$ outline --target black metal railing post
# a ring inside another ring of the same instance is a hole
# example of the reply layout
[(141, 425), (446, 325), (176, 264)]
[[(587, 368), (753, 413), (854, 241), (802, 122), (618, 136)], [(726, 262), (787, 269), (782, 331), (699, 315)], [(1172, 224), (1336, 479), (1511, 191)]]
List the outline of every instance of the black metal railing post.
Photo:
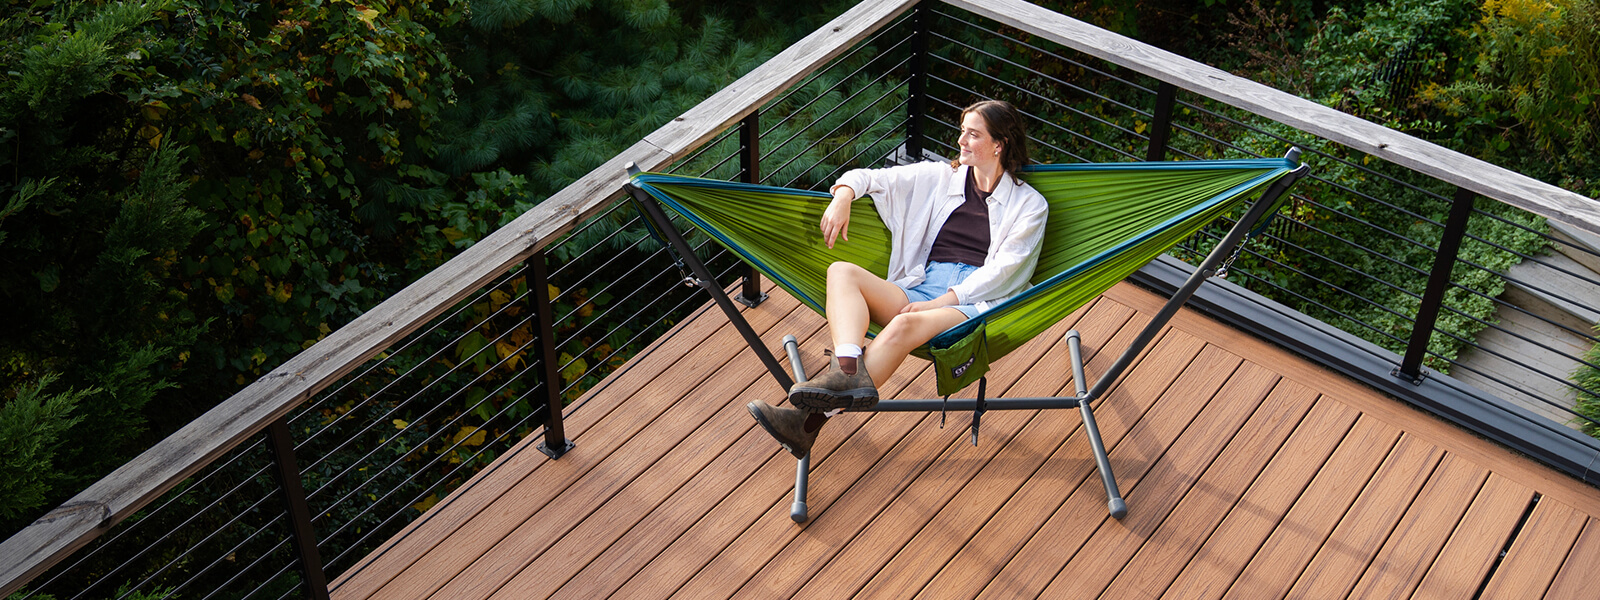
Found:
[[(740, 180), (745, 183), (760, 184), (760, 133), (759, 110), (753, 112), (742, 120), (739, 131), (739, 137), (741, 148), (739, 155), (741, 171)], [(768, 297), (761, 291), (760, 272), (752, 265), (747, 265), (741, 295), (734, 299), (753, 309)]]
[(294, 445), (285, 416), (278, 419), (268, 426), (266, 431), (271, 455), (274, 463), (274, 475), (278, 482), (289, 520), (293, 541), (300, 563), (305, 597), (312, 600), (329, 600), (329, 594), (326, 577), (320, 557), (316, 535), (311, 523), (310, 512), (294, 453)]
[(905, 149), (909, 162), (921, 162), (924, 155), (924, 133), (921, 127), (921, 121), (926, 111), (926, 85), (929, 21), (932, 15), (925, 7), (925, 3), (919, 2), (912, 10), (909, 19), (909, 23), (912, 30), (910, 48), (911, 55), (908, 61), (908, 89)]
[(1156, 102), (1153, 112), (1153, 120), (1150, 130), (1146, 161), (1161, 161), (1165, 160), (1170, 135), (1177, 88), (1174, 84), (1162, 82), (1158, 88), (1156, 98)]
[(575, 446), (564, 434), (562, 381), (555, 344), (553, 313), (553, 302), (549, 292), (547, 253), (542, 249), (530, 256), (531, 278), (529, 284), (537, 314), (537, 353), (543, 367), (541, 376), (546, 417), (544, 439), (537, 448), (553, 459), (558, 459)]
[(1406, 380), (1415, 385), (1420, 385), (1425, 377), (1421, 369), (1445, 294), (1450, 284), (1451, 275), (1473, 206), (1477, 194), (1458, 187), (1440, 242), (1402, 363), (1392, 374)]

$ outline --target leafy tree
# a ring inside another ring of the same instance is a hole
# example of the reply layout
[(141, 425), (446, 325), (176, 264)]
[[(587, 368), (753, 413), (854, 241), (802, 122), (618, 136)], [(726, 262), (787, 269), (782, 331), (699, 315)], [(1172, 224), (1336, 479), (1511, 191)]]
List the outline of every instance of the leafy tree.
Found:
[[(202, 226), (202, 215), (185, 201), (184, 159), (176, 151), (138, 148), (110, 131), (123, 131), (111, 90), (139, 69), (138, 62), (158, 41), (136, 32), (154, 19), (159, 6), (121, 4), (94, 11), (82, 6), (62, 7), (64, 19), (47, 20), (36, 14), (13, 14), (1, 24), (0, 54), (11, 67), (0, 80), (0, 197), (8, 198), (0, 219), (0, 295), (12, 314), (0, 326), (0, 388), (10, 397), (5, 408), (38, 420), (39, 438), (26, 429), (8, 429), (2, 442), (64, 470), (41, 473), (28, 490), (29, 502), (3, 517), (9, 523), (66, 496), (122, 462), (144, 429), (144, 407), (158, 391), (171, 387), (174, 347), (192, 342), (205, 323), (180, 316), (182, 293), (173, 289), (176, 257)], [(35, 402), (58, 374), (79, 391), (54, 396), (71, 402)], [(79, 407), (77, 416), (65, 416), (72, 405)]]
[(1519, 0), (1485, 0), (1478, 20), (1464, 33), (1472, 49), (1453, 81), (1426, 89), (1422, 95), (1462, 124), (1454, 138), (1461, 147), (1481, 156), (1510, 162), (1519, 170), (1560, 181), (1562, 185), (1600, 197), (1600, 163), (1592, 150), (1600, 144), (1600, 39), (1600, 4), (1592, 0), (1557, 0), (1549, 3)]
[(431, 168), (427, 131), (453, 93), (454, 70), (430, 25), (450, 25), (466, 10), (452, 2), (368, 6), (339, 0), (280, 7), (227, 0), (164, 0), (157, 2), (37, 2), (0, 8), (0, 146), (0, 295), (12, 313), (0, 326), (0, 388), (15, 396), (42, 373), (59, 373), (63, 383), (87, 393), (78, 404), (81, 420), (63, 434), (62, 485), (51, 488), (52, 504), (130, 458), (154, 437), (176, 428), (404, 283), (398, 276), (436, 264), (442, 256), (420, 254), (401, 232), (419, 227), (400, 218), (409, 210), (440, 221), (440, 200), (475, 190), (470, 179), (453, 186)]

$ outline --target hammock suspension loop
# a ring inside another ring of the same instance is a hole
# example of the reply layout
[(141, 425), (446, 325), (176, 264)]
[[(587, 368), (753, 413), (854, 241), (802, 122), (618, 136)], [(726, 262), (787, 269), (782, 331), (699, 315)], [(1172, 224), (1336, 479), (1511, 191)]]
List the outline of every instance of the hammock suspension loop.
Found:
[[(638, 198), (630, 196), (630, 200), (639, 214), (647, 232), (668, 254), (672, 259), (680, 275), (680, 281), (687, 287), (704, 287), (697, 279), (690, 274), (690, 269), (679, 254), (657, 229), (647, 210)], [(629, 163), (630, 175), (638, 172), (633, 163)]]
[(1214, 273), (1215, 276), (1221, 279), (1226, 279), (1232, 265), (1239, 257), (1243, 251), (1246, 245), (1253, 236), (1255, 232), (1250, 232), (1245, 235), (1235, 247), (1228, 257), (1222, 261)]

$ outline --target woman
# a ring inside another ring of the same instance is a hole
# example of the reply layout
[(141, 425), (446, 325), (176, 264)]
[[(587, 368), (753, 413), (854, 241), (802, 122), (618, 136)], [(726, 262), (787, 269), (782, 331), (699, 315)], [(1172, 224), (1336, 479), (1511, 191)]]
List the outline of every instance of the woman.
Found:
[[(828, 370), (815, 378), (795, 384), (788, 395), (793, 409), (755, 401), (746, 406), (760, 425), (798, 458), (806, 455), (827, 418), (845, 409), (867, 410), (877, 405), (877, 387), (887, 381), (911, 351), (940, 333), (1026, 289), (1038, 258), (1047, 212), (1046, 200), (1036, 191), (1013, 175), (1028, 162), (1023, 116), (1006, 101), (982, 101), (962, 111), (959, 158), (948, 164), (930, 162), (884, 169), (859, 169), (848, 172), (831, 188), (833, 199), (819, 223), (825, 244), (831, 249), (837, 240), (847, 242), (851, 203), (860, 195), (870, 195), (892, 238), (887, 280), (849, 262), (834, 262), (828, 268), (826, 311), (835, 353)], [(864, 353), (869, 320), (885, 326)]]

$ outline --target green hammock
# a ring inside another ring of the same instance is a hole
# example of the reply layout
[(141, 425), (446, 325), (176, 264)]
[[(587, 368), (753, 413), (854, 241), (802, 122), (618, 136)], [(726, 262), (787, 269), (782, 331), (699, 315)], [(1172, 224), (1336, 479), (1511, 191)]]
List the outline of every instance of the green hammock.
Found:
[[(1050, 207), (1041, 256), (1028, 290), (938, 335), (913, 354), (935, 362), (939, 395), (949, 395), (982, 377), (990, 363), (1025, 343), (1202, 227), (1253, 198), (1298, 166), (1289, 159), (1246, 160), (1040, 165), (1025, 168), (1020, 176), (1046, 197)], [(890, 248), (889, 234), (868, 197), (860, 198), (852, 207), (848, 242), (840, 240), (831, 251), (824, 244), (818, 224), (832, 196), (820, 192), (653, 173), (634, 174), (631, 183), (678, 212), (815, 311), (823, 312), (827, 266), (835, 261), (850, 261), (882, 277), (886, 274)]]

